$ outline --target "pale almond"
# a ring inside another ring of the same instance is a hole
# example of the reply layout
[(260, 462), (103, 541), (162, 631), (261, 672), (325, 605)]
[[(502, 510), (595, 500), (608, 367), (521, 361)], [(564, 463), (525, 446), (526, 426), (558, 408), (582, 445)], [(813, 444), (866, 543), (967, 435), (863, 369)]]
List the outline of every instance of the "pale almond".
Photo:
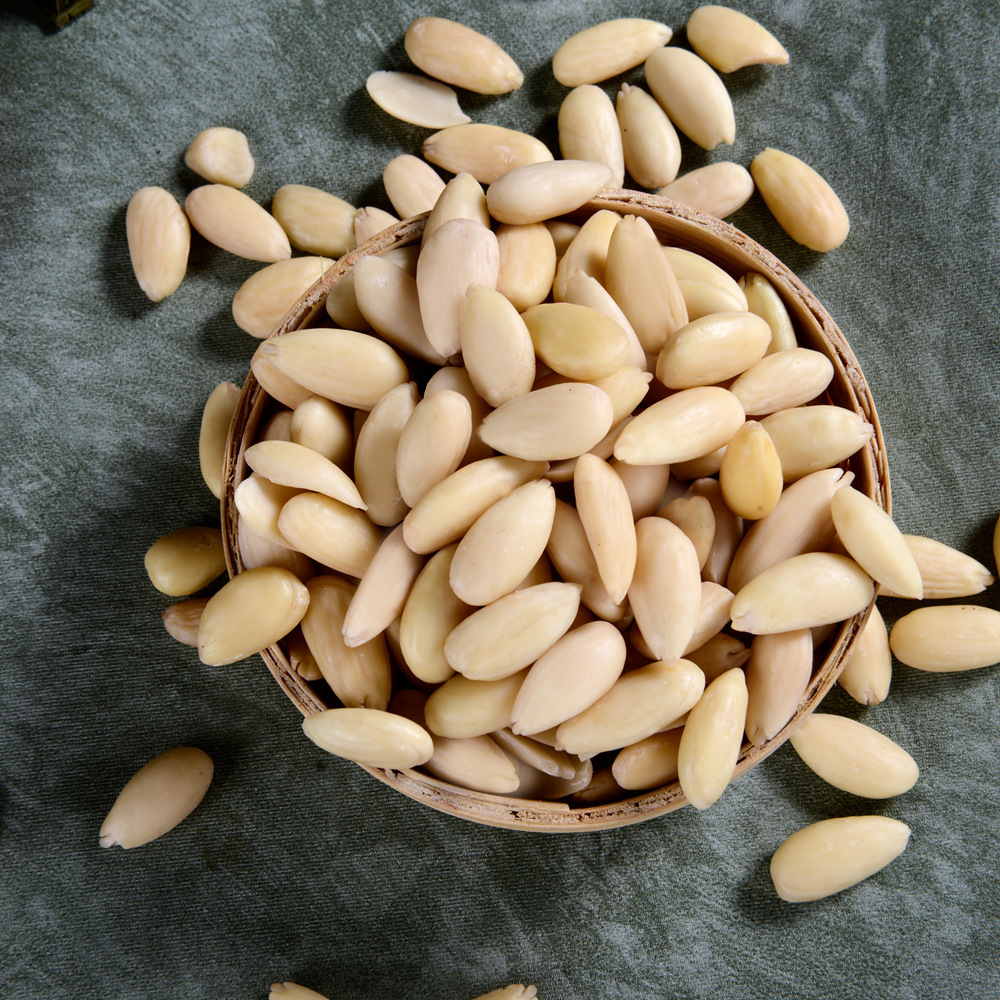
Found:
[(190, 224), (174, 197), (159, 186), (139, 189), (131, 198), (126, 213), (126, 233), (132, 267), (140, 287), (151, 301), (158, 302), (175, 292), (185, 276), (190, 248)]
[(720, 161), (689, 171), (659, 188), (656, 193), (695, 210), (723, 219), (740, 209), (750, 198), (754, 191), (754, 181), (748, 170), (740, 164), (728, 161)]
[(353, 235), (355, 243), (359, 246), (397, 224), (400, 220), (390, 212), (375, 206), (364, 206), (356, 210), (353, 220)]
[(620, 324), (591, 308), (567, 302), (534, 305), (522, 313), (522, 318), (529, 332), (538, 359), (554, 371), (573, 380), (598, 380), (613, 375), (621, 369), (627, 360), (630, 346), (628, 336)]
[(343, 408), (337, 404), (320, 396), (312, 396), (296, 407), (291, 416), (290, 439), (322, 455), (330, 461), (343, 467), (348, 463), (353, 446), (353, 429)]
[(667, 44), (673, 33), (667, 25), (647, 19), (633, 18), (620, 18), (602, 22), (578, 32), (567, 39), (559, 47), (552, 59), (553, 73), (558, 81), (568, 87), (600, 82), (639, 65), (655, 50)]
[(772, 330), (772, 340), (768, 350), (768, 355), (792, 349), (797, 347), (797, 340), (794, 328), (786, 306), (774, 285), (763, 275), (756, 272), (751, 272), (740, 278), (740, 284), (747, 299), (749, 309), (767, 321)]
[(892, 627), (889, 637), (891, 649), (896, 658), (907, 665), (924, 671), (945, 672), (975, 669), (1000, 663), (1000, 611), (973, 605), (946, 605), (919, 608), (899, 619)]
[(686, 25), (687, 38), (695, 52), (721, 73), (729, 73), (746, 66), (763, 64), (786, 65), (789, 60), (788, 53), (778, 40), (758, 22), (737, 10), (717, 5), (703, 5), (693, 11)]
[(192, 226), (209, 242), (240, 257), (257, 261), (274, 262), (291, 257), (291, 247), (288, 238), (278, 220), (241, 191), (223, 184), (211, 184), (195, 188), (186, 198), (184, 208)]
[(287, 312), (334, 263), (330, 258), (308, 256), (279, 261), (269, 265), (252, 275), (240, 287), (233, 298), (232, 313), (237, 326), (258, 339), (264, 339), (278, 326)]
[(629, 174), (640, 187), (659, 188), (669, 184), (675, 180), (681, 161), (680, 141), (673, 125), (658, 103), (642, 88), (623, 83), (616, 99), (616, 112), (622, 140), (624, 162)]
[[(972, 596), (981, 592), (994, 583), (994, 577), (985, 566), (970, 556), (934, 539), (904, 533), (903, 537), (918, 567), (923, 585), (923, 599), (938, 600), (957, 597)], [(881, 594), (885, 596), (899, 597), (907, 595), (896, 592), (892, 587), (883, 583)]]
[(873, 437), (874, 429), (858, 412), (834, 405), (819, 404), (783, 409), (764, 417), (761, 423), (771, 438), (780, 457), (785, 481), (792, 482), (810, 473), (835, 466), (861, 449)]
[(872, 609), (866, 624), (856, 638), (837, 681), (854, 700), (863, 705), (880, 704), (887, 696), (891, 682), (892, 660), (887, 628), (876, 604)]
[(746, 370), (730, 385), (730, 389), (740, 400), (747, 414), (762, 416), (808, 403), (820, 397), (832, 381), (834, 372), (832, 363), (823, 353), (805, 348), (792, 347), (766, 356)]
[(614, 777), (621, 787), (631, 790), (645, 790), (661, 787), (675, 781), (678, 776), (677, 762), (682, 729), (678, 728), (652, 735), (620, 750), (612, 766)]
[[(401, 154), (390, 160), (383, 169), (382, 178), (386, 193), (397, 215), (402, 219), (408, 219), (430, 211), (444, 188), (445, 183), (431, 166), (413, 154)], [(402, 76), (407, 74), (390, 74)]]
[(162, 614), (162, 619), (165, 629), (171, 637), (185, 645), (196, 647), (198, 628), (203, 610), (208, 601), (207, 597), (192, 598), (172, 604), (165, 609)]
[(335, 755), (370, 767), (392, 769), (404, 769), (418, 766), (429, 760), (433, 752), (432, 738), (423, 728), (399, 715), (363, 707), (329, 709), (306, 717), (302, 723), (304, 734), (319, 747)]
[(739, 375), (763, 357), (771, 338), (770, 328), (764, 320), (747, 311), (715, 312), (692, 320), (673, 334), (659, 352), (655, 376), (668, 388), (683, 389), (720, 383)]
[(611, 237), (621, 218), (617, 213), (607, 209), (601, 209), (590, 216), (578, 230), (559, 260), (553, 285), (553, 297), (556, 302), (565, 300), (567, 285), (571, 278), (579, 271), (594, 278), (605, 286), (607, 253)]
[(221, 499), (226, 446), (229, 430), (241, 393), (240, 387), (230, 382), (221, 382), (210, 394), (203, 410), (199, 435), (199, 463), (203, 479), (214, 496)]
[(457, 739), (482, 736), (510, 726), (513, 704), (527, 671), (523, 670), (495, 680), (476, 680), (457, 674), (438, 687), (429, 697), (425, 706), (426, 726), (434, 735)]
[(544, 143), (534, 137), (518, 131), (484, 123), (469, 123), (448, 128), (433, 134), (425, 140), (421, 148), (422, 155), (431, 163), (455, 174), (466, 171), (482, 184), (490, 184), (514, 167), (553, 160), (552, 154)]
[(298, 493), (284, 504), (278, 518), (278, 530), (290, 545), (326, 567), (353, 577), (361, 577), (378, 548), (380, 537), (377, 529), (363, 512), (342, 502), (318, 493)]
[(614, 105), (603, 89), (586, 83), (574, 88), (566, 95), (560, 107), (557, 124), (560, 150), (563, 159), (589, 161), (605, 164), (611, 171), (610, 187), (623, 187), (625, 169), (622, 134)]
[(544, 300), (550, 291), (555, 274), (556, 264), (556, 247), (548, 227), (543, 222), (527, 225), (500, 225), (496, 231), (500, 255), (500, 267), (496, 289), (503, 294), (519, 312)]
[(460, 465), (470, 442), (472, 431), (471, 407), (464, 396), (453, 390), (438, 390), (418, 402), (400, 434), (395, 458), (397, 483), (401, 497), (410, 509), (435, 485), (451, 475)]
[(212, 527), (185, 527), (170, 532), (160, 537), (147, 549), (144, 559), (145, 568), (150, 581), (157, 590), (169, 596), (186, 596), (204, 588), (226, 570), (220, 529)]
[(524, 225), (543, 221), (571, 212), (587, 203), (602, 189), (610, 185), (613, 179), (613, 171), (604, 164), (577, 159), (566, 159), (558, 161), (542, 162), (513, 168), (491, 183), (487, 190), (487, 204), (491, 216), (500, 223)]
[(293, 441), (259, 441), (246, 450), (245, 459), (250, 468), (272, 483), (300, 490), (325, 494), (350, 506), (365, 509), (365, 504), (353, 480), (341, 469), (319, 453)]
[(747, 737), (752, 744), (760, 745), (775, 736), (792, 719), (800, 704), (812, 677), (814, 644), (811, 629), (805, 628), (783, 632), (755, 636), (750, 648), (750, 654), (746, 669), (746, 681), (748, 692), (748, 704), (745, 729)]
[(461, 110), (455, 91), (441, 82), (410, 73), (395, 71), (377, 71), (370, 74), (366, 81), (366, 90), (374, 102), (391, 116), (417, 126), (438, 129), (469, 122), (470, 118)]

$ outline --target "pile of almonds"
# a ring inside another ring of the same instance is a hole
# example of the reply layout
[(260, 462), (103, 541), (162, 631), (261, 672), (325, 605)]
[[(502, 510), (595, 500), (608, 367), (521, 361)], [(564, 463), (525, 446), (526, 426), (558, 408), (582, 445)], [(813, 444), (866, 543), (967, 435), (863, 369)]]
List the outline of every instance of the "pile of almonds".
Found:
[[(406, 33), (406, 53), (427, 76), (380, 71), (368, 79), (369, 94), (389, 114), (439, 132), (386, 166), (383, 182), (401, 218), (429, 212), (420, 244), (361, 259), (335, 284), (325, 306), (333, 326), (295, 331), (261, 344), (251, 368), (278, 407), (245, 458), (253, 472), (236, 489), (242, 571), (210, 598), (192, 598), (166, 609), (164, 624), (212, 665), (235, 662), (284, 638), (290, 661), (306, 680), (326, 680), (342, 706), (306, 718), (304, 732), (331, 752), (379, 768), (414, 767), (475, 790), (593, 804), (678, 780), (689, 802), (703, 810), (717, 800), (731, 779), (743, 739), (763, 744), (792, 718), (813, 673), (815, 647), (881, 592), (916, 600), (971, 596), (994, 582), (986, 567), (939, 542), (902, 534), (839, 466), (867, 443), (873, 429), (852, 411), (820, 402), (834, 373), (824, 354), (800, 346), (781, 296), (760, 273), (733, 277), (704, 257), (661, 244), (642, 215), (602, 208), (579, 225), (563, 218), (627, 177), (694, 208), (724, 217), (758, 190), (791, 238), (816, 250), (832, 250), (848, 236), (848, 217), (830, 186), (799, 158), (768, 148), (749, 167), (717, 163), (679, 177), (678, 129), (706, 150), (734, 139), (735, 117), (721, 74), (752, 63), (786, 63), (788, 53), (764, 28), (731, 9), (705, 6), (693, 13), (686, 32), (694, 52), (671, 45), (667, 26), (634, 18), (603, 23), (566, 40), (552, 60), (556, 78), (570, 88), (559, 115), (560, 160), (531, 135), (467, 120), (450, 85), (495, 95), (521, 86), (521, 70), (493, 41), (449, 20), (421, 17)], [(184, 210), (162, 189), (143, 188), (128, 206), (129, 245), (139, 285), (156, 301), (176, 290), (185, 272), (190, 222), (211, 243), (271, 265), (247, 281), (233, 300), (234, 319), (253, 336), (265, 339), (300, 296), (343, 254), (399, 220), (296, 184), (278, 190), (270, 214), (237, 190), (254, 169), (246, 139), (231, 129), (208, 129), (188, 149), (187, 164), (211, 183), (190, 193)], [(925, 671), (969, 669), (1000, 661), (1000, 614), (983, 607), (920, 607), (888, 630), (874, 607), (840, 681), (856, 701), (874, 705), (887, 695), (892, 656)], [(771, 861), (776, 890), (791, 901), (820, 898), (865, 878), (903, 851), (910, 829), (886, 817), (864, 816), (815, 823), (788, 838)], [(793, 747), (823, 779), (856, 795), (880, 799), (907, 791), (918, 778), (913, 758), (887, 738), (850, 719), (813, 713), (792, 736)], [(219, 530), (187, 528), (156, 541), (145, 557), (151, 581), (165, 594), (184, 597), (206, 587), (225, 569)], [(199, 449), (205, 482), (220, 497), (224, 446), (240, 390), (224, 382), (205, 405)], [(101, 843), (142, 843), (180, 821), (201, 797), (192, 795), (137, 834), (107, 819)], [(597, 84), (644, 62), (648, 92), (624, 83), (614, 105)], [(429, 163), (455, 174), (446, 184)]]

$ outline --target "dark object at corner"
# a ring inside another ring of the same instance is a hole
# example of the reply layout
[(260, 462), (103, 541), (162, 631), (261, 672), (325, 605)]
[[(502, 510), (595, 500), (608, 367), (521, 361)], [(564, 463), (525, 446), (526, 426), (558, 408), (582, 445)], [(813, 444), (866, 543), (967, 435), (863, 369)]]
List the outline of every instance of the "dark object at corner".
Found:
[(93, 7), (94, 0), (55, 0), (51, 5), (54, 9), (51, 14), (52, 21), (58, 29), (64, 28), (77, 18)]

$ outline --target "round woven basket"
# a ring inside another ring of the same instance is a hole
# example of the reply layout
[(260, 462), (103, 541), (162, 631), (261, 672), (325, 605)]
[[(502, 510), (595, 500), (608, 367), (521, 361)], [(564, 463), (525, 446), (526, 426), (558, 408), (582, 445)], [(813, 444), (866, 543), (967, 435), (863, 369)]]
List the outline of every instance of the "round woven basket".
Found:
[[(737, 278), (753, 270), (766, 276), (779, 291), (791, 317), (800, 345), (823, 352), (833, 363), (834, 375), (824, 400), (856, 412), (875, 428), (871, 441), (843, 465), (855, 474), (853, 486), (891, 513), (890, 488), (882, 434), (870, 391), (852, 350), (830, 315), (804, 284), (771, 253), (731, 225), (657, 196), (627, 191), (606, 191), (567, 219), (578, 223), (600, 208), (644, 217), (663, 243), (700, 253)], [(678, 782), (604, 804), (575, 807), (565, 802), (539, 801), (470, 791), (411, 769), (395, 770), (364, 767), (370, 774), (412, 799), (446, 813), (491, 826), (542, 832), (586, 831), (626, 825), (664, 814), (687, 804)], [(230, 431), (225, 464), (221, 510), (226, 559), (230, 576), (243, 570), (237, 538), (238, 514), (234, 500), (235, 487), (250, 473), (243, 456), (275, 404), (251, 373), (246, 379)], [(761, 745), (743, 744), (734, 776), (749, 770), (778, 748), (835, 684), (872, 605), (842, 624), (817, 652), (812, 679), (794, 716), (779, 733)], [(271, 337), (326, 321), (325, 302), (329, 293), (359, 258), (420, 241), (425, 216), (396, 224), (339, 260), (289, 311)], [(293, 669), (280, 643), (263, 651), (262, 657), (281, 688), (304, 716), (337, 706), (328, 693), (323, 697)]]

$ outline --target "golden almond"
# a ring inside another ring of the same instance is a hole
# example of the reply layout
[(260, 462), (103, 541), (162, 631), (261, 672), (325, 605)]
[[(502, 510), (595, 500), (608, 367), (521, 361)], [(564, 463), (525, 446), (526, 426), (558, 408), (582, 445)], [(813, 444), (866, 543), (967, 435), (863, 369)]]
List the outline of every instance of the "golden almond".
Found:
[(576, 210), (592, 199), (599, 191), (612, 183), (613, 171), (603, 164), (576, 159), (565, 159), (557, 161), (541, 162), (513, 168), (491, 183), (487, 190), (487, 204), (491, 216), (500, 223), (524, 225), (544, 221)]
[(117, 846), (127, 849), (147, 843), (170, 831), (194, 811), (206, 794), (214, 773), (214, 761), (203, 751), (194, 747), (178, 747), (166, 751), (146, 763), (125, 785), (101, 825), (99, 844), (105, 848)]
[(233, 298), (232, 313), (237, 326), (258, 339), (265, 339), (278, 327), (287, 312), (334, 263), (332, 259), (312, 256), (282, 260), (269, 265), (252, 275), (240, 287)]
[(220, 529), (211, 527), (187, 527), (172, 531), (158, 539), (147, 549), (144, 559), (145, 567), (151, 583), (159, 591), (169, 596), (186, 596), (204, 588), (226, 570)]
[(470, 680), (494, 680), (511, 675), (530, 665), (571, 627), (579, 608), (581, 588), (578, 584), (556, 582), (543, 584), (512, 593), (475, 612), (457, 626), (445, 643), (445, 655), (451, 667)]
[(874, 429), (859, 413), (839, 406), (824, 404), (800, 406), (777, 411), (763, 418), (761, 423), (771, 438), (780, 457), (785, 481), (792, 482), (810, 473), (835, 466), (860, 450), (873, 437)]
[(594, 455), (584, 454), (578, 459), (573, 477), (574, 493), (577, 509), (598, 567), (598, 571), (612, 601), (619, 604), (624, 600), (631, 584), (636, 565), (637, 553), (636, 531), (628, 494), (623, 482), (611, 466)]
[(678, 659), (687, 647), (694, 632), (701, 600), (701, 579), (697, 555), (693, 544), (680, 528), (666, 519), (654, 516), (642, 519), (635, 526), (637, 541), (637, 557), (634, 574), (628, 595), (637, 626), (656, 657), (668, 662)]
[(771, 513), (780, 498), (783, 488), (782, 466), (777, 453), (766, 431), (758, 421), (747, 420), (728, 443), (719, 471), (719, 480), (726, 505), (739, 517), (750, 520), (757, 520)]
[(421, 127), (438, 129), (469, 122), (470, 118), (461, 110), (455, 91), (441, 82), (410, 73), (394, 71), (377, 71), (370, 74), (366, 81), (366, 89), (369, 95), (378, 106), (395, 118)]
[(184, 208), (192, 226), (208, 241), (237, 256), (256, 261), (274, 262), (291, 257), (290, 241), (277, 219), (242, 192), (225, 184), (210, 184), (196, 188), (187, 195)]
[[(624, 364), (632, 371), (645, 373), (648, 363), (647, 355), (634, 329), (624, 313), (607, 290), (593, 277), (578, 269), (566, 281), (562, 298), (563, 302), (590, 308), (620, 326), (626, 335), (628, 348)], [(620, 414), (616, 405), (616, 412), (619, 416), (617, 423), (634, 410), (634, 405), (627, 411)], [(644, 384), (651, 380), (651, 374), (644, 376)], [(625, 370), (623, 367), (618, 374)]]
[(537, 358), (554, 371), (574, 380), (597, 380), (613, 375), (625, 364), (629, 351), (629, 340), (623, 327), (592, 308), (567, 302), (534, 305), (523, 312), (521, 317), (528, 328)]
[(429, 489), (452, 474), (460, 465), (470, 442), (472, 431), (471, 406), (462, 394), (453, 390), (437, 390), (418, 402), (400, 434), (395, 458), (397, 483), (403, 500), (411, 509)]
[[(903, 537), (918, 567), (923, 585), (923, 599), (940, 600), (949, 598), (971, 596), (980, 593), (994, 583), (994, 577), (986, 567), (971, 557), (941, 542), (921, 536), (906, 534)], [(880, 594), (889, 597), (904, 597), (908, 595), (898, 593), (891, 587), (883, 583)]]
[(782, 632), (842, 621), (864, 610), (873, 599), (874, 585), (871, 577), (852, 560), (838, 554), (813, 552), (791, 557), (765, 570), (738, 591), (732, 605), (732, 623), (735, 630), (755, 634)]
[(606, 621), (594, 621), (569, 631), (538, 658), (528, 671), (515, 700), (512, 715), (512, 729), (515, 734), (529, 735), (551, 728), (577, 715), (604, 695), (618, 679), (624, 667), (626, 654), (625, 642), (617, 628)]
[(640, 187), (659, 188), (675, 181), (681, 160), (680, 142), (673, 124), (653, 97), (639, 87), (623, 83), (616, 99), (616, 113), (621, 134), (624, 162), (630, 175)]
[(754, 191), (754, 181), (748, 170), (742, 165), (729, 161), (719, 161), (687, 172), (658, 189), (656, 193), (695, 210), (723, 219), (740, 209), (750, 198)]
[(746, 670), (748, 697), (745, 730), (748, 740), (755, 745), (760, 745), (775, 736), (794, 716), (812, 677), (814, 644), (811, 629), (805, 628), (791, 631), (756, 636), (751, 644)]
[(355, 331), (343, 329), (309, 328), (294, 331), (264, 342), (259, 349), (262, 355), (283, 374), (311, 392), (346, 406), (370, 411), (389, 390), (409, 381), (409, 373), (405, 363), (392, 347), (375, 337)]
[(612, 170), (608, 186), (623, 187), (625, 170), (622, 135), (614, 105), (603, 89), (586, 83), (574, 88), (565, 97), (560, 107), (557, 124), (560, 150), (563, 159), (598, 162)]
[(361, 577), (376, 552), (381, 539), (378, 530), (363, 512), (340, 501), (318, 493), (307, 492), (296, 494), (284, 504), (278, 518), (278, 530), (290, 545), (325, 566), (353, 577)]
[(417, 265), (416, 281), (421, 315), (428, 340), (443, 357), (448, 358), (459, 353), (461, 347), (460, 328), (461, 304), (470, 285), (482, 285), (495, 289), (499, 271), (499, 249), (496, 237), (490, 229), (471, 219), (453, 219), (446, 222), (424, 243)]
[(405, 51), (415, 66), (435, 79), (481, 94), (503, 94), (519, 88), (523, 82), (523, 75), (514, 60), (494, 41), (466, 26), (452, 20), (438, 17), (420, 17), (409, 25), (404, 38)]
[(636, 416), (619, 437), (614, 450), (615, 457), (631, 464), (669, 464), (686, 461), (706, 455), (728, 443), (744, 421), (745, 415), (739, 400), (728, 390), (715, 386), (702, 386), (682, 390), (655, 403)]
[(762, 571), (787, 558), (809, 551), (822, 551), (829, 547), (835, 533), (831, 511), (831, 501), (837, 491), (850, 485), (854, 478), (853, 473), (834, 468), (813, 473), (790, 485), (785, 489), (772, 512), (751, 526), (734, 555), (726, 583), (735, 593)]
[(796, 334), (784, 302), (774, 286), (764, 275), (751, 271), (740, 279), (740, 285), (744, 292), (749, 310), (767, 321), (772, 331), (772, 340), (768, 350), (768, 355), (792, 349), (797, 347)]
[(184, 158), (186, 166), (204, 179), (212, 183), (226, 184), (240, 189), (249, 182), (253, 174), (255, 164), (249, 149), (247, 138), (241, 131), (227, 127), (212, 127), (199, 133), (187, 148)]
[(528, 462), (505, 456), (494, 456), (464, 466), (430, 489), (404, 519), (404, 532), (407, 544), (413, 551), (424, 554), (432, 553), (459, 539), (488, 508), (518, 487), (543, 475), (547, 467), (545, 462)]
[(526, 672), (522, 671), (494, 680), (473, 680), (459, 674), (452, 677), (432, 692), (425, 705), (426, 726), (434, 735), (458, 739), (482, 736), (510, 726), (513, 705)]
[(682, 733), (678, 754), (678, 771), (681, 788), (688, 800), (696, 809), (704, 810), (716, 802), (731, 780), (739, 757), (747, 709), (747, 687), (742, 669), (734, 668), (712, 681), (706, 688), (698, 703), (692, 707)]
[(895, 657), (908, 666), (931, 672), (947, 672), (975, 669), (1000, 663), (1000, 612), (985, 607), (970, 605), (950, 605), (944, 606), (922, 607), (900, 618), (891, 629), (889, 637), (890, 647)]
[(261, 567), (245, 571), (229, 580), (209, 601), (203, 611), (198, 630), (198, 650), (201, 661), (209, 665), (226, 665), (258, 653), (287, 635), (301, 620), (309, 604), (309, 590), (291, 571), (278, 567)]
[(746, 66), (764, 64), (785, 65), (790, 60), (787, 51), (774, 36), (755, 20), (736, 10), (718, 5), (703, 5), (693, 11), (686, 25), (687, 39), (697, 54), (721, 73), (729, 73)]
[(649, 223), (641, 217), (625, 216), (615, 227), (609, 239), (605, 265), (604, 284), (633, 327), (646, 353), (657, 354), (670, 337), (688, 322), (686, 307), (676, 278)]
[(483, 420), (480, 431), (483, 440), (499, 452), (528, 461), (554, 461), (577, 457), (597, 445), (612, 427), (613, 404), (607, 393), (591, 384), (574, 382), (544, 387), (514, 398), (498, 407)]
[(319, 747), (337, 756), (371, 767), (391, 769), (404, 769), (418, 766), (429, 760), (433, 752), (432, 740), (426, 730), (402, 716), (375, 709), (359, 707), (329, 709), (306, 717), (302, 724), (304, 734)]
[(418, 680), (431, 684), (438, 684), (448, 679), (454, 672), (444, 656), (444, 647), (447, 637), (474, 609), (456, 596), (449, 583), (451, 563), (458, 544), (453, 543), (434, 554), (426, 563), (414, 581), (404, 605), (400, 621), (399, 640), (403, 659), (407, 667)]
[[(483, 285), (472, 285), (467, 291), (460, 307), (460, 342), (462, 357), (477, 393), (491, 406), (498, 406), (531, 390), (535, 377), (535, 354), (531, 336), (517, 309), (499, 288), (495, 290)], [(503, 273), (503, 244), (501, 240), (501, 277)]]
[(568, 87), (600, 82), (641, 64), (652, 52), (667, 44), (673, 33), (667, 25), (647, 19), (633, 18), (620, 18), (599, 23), (574, 34), (560, 45), (552, 59), (553, 73), (558, 81)]
[(561, 724), (557, 730), (557, 748), (587, 759), (607, 750), (615, 750), (635, 743), (665, 729), (694, 706), (704, 691), (704, 676), (697, 667), (683, 659), (676, 659), (669, 663), (657, 661), (622, 674), (609, 691), (583, 712)]
[(551, 532), (555, 506), (555, 494), (551, 484), (543, 479), (521, 486), (495, 503), (480, 516), (464, 535), (452, 560), (449, 578), (451, 589), (467, 605), (486, 606), (513, 592), (532, 570), (544, 553)]
[(139, 190), (131, 197), (126, 213), (126, 233), (132, 267), (141, 289), (151, 301), (158, 302), (172, 294), (178, 288), (186, 273), (190, 244), (190, 223), (172, 195), (160, 187), (147, 187)]
[(712, 67), (704, 60), (688, 50), (674, 46), (657, 49), (647, 58), (645, 64), (646, 81), (653, 95), (677, 128), (696, 144), (707, 150), (711, 150), (720, 143), (732, 144), (735, 137), (735, 122), (732, 102), (724, 83)]
[(380, 634), (359, 645), (348, 645), (343, 636), (346, 617), (356, 591), (355, 587), (340, 577), (326, 575), (315, 577), (306, 583), (311, 601), (301, 623), (302, 634), (319, 670), (338, 700), (345, 706), (385, 710), (391, 691), (391, 667), (385, 637)]
[(675, 781), (678, 776), (677, 762), (682, 729), (678, 728), (652, 735), (620, 750), (611, 768), (616, 781), (623, 788), (631, 790), (646, 790), (661, 787)]
[(435, 133), (425, 140), (421, 149), (422, 155), (431, 163), (455, 174), (468, 171), (481, 184), (490, 184), (514, 167), (554, 160), (546, 145), (534, 137), (521, 132), (486, 123), (470, 123), (451, 127)]
[(837, 491), (831, 502), (831, 513), (838, 537), (849, 555), (877, 582), (885, 584), (901, 596), (918, 599), (923, 597), (923, 585), (920, 570), (902, 534), (884, 509), (870, 498), (851, 487)]
[(850, 224), (845, 208), (831, 186), (815, 169), (791, 154), (768, 147), (751, 162), (750, 171), (757, 188), (774, 217), (793, 240), (815, 251), (824, 252), (834, 249), (842, 244), (848, 235)]
[(206, 402), (201, 419), (199, 438), (199, 463), (203, 479), (215, 498), (221, 498), (225, 453), (230, 425), (240, 397), (241, 389), (232, 382), (223, 382), (215, 387)]
[(245, 461), (258, 474), (274, 484), (293, 488), (299, 490), (325, 494), (350, 506), (365, 509), (365, 504), (353, 480), (341, 469), (324, 456), (302, 445), (287, 441), (258, 441), (245, 451)]
[(500, 254), (500, 265), (497, 288), (510, 302), (518, 312), (544, 301), (550, 291), (555, 274), (556, 264), (556, 247), (548, 227), (543, 222), (527, 225), (500, 225), (496, 232)]
[(808, 716), (790, 736), (790, 741), (803, 762), (822, 779), (837, 788), (861, 797), (876, 799), (888, 798), (904, 793), (914, 786), (919, 776), (919, 770), (911, 755), (889, 738), (860, 722), (845, 717), (816, 712)]
[(770, 871), (777, 895), (788, 902), (805, 902), (827, 897), (855, 885), (884, 868), (905, 849), (911, 832), (908, 826), (896, 820), (882, 816), (854, 816), (819, 821), (795, 832), (782, 843), (771, 859)]
[(717, 312), (694, 319), (674, 333), (659, 352), (655, 376), (668, 388), (683, 389), (720, 383), (741, 374), (763, 357), (771, 337), (770, 329), (764, 320), (746, 311)]

